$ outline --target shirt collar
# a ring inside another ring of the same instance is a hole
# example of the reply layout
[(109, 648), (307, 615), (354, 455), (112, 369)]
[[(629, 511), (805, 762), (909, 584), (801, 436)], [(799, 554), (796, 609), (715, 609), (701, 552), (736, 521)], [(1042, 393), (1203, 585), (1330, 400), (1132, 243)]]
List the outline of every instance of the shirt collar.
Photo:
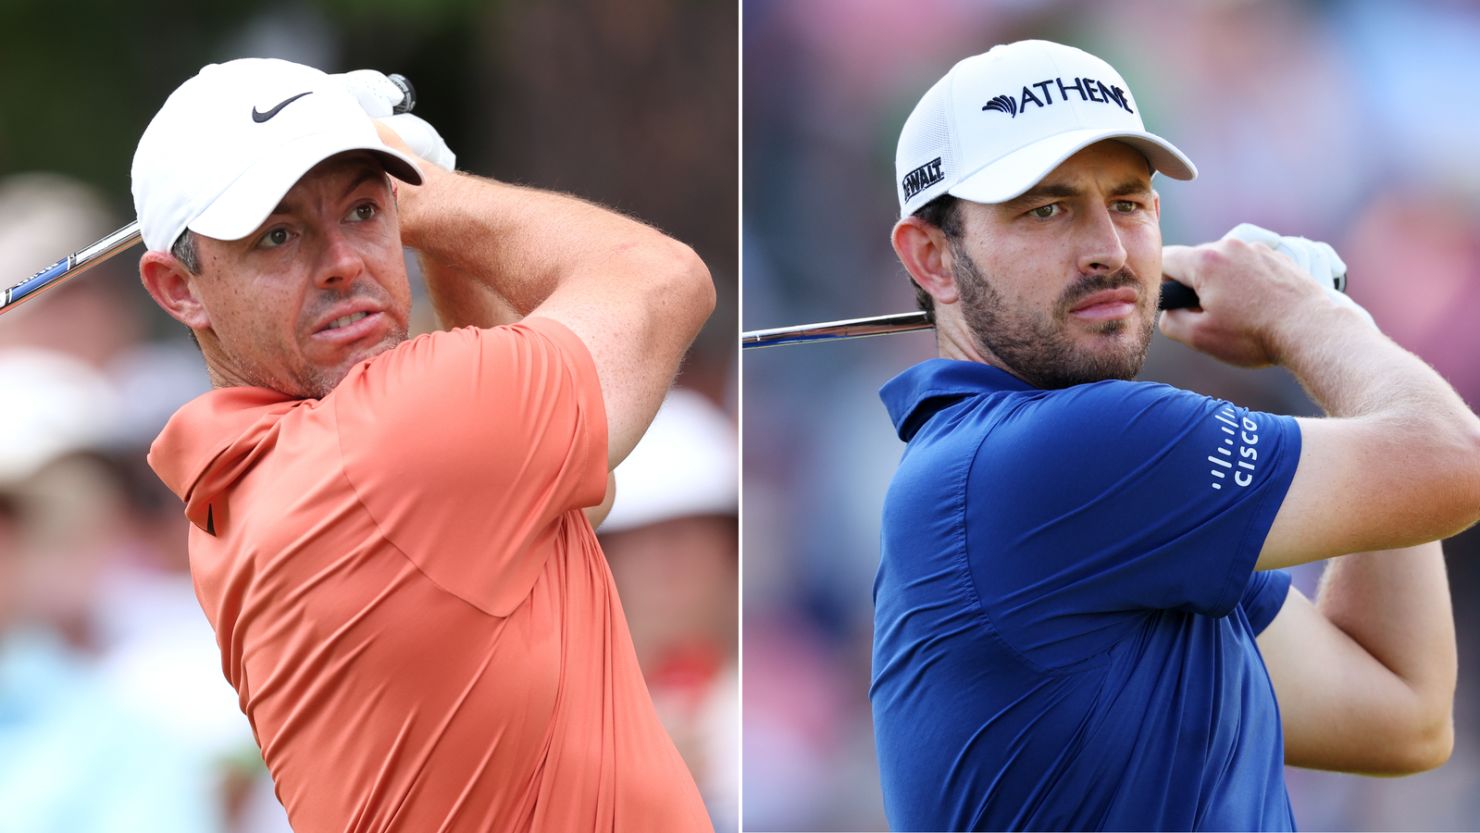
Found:
[(922, 362), (902, 372), (884, 384), (879, 393), (901, 440), (908, 442), (933, 415), (945, 407), (966, 397), (1002, 391), (1031, 391), (1037, 389), (1002, 369), (978, 362), (937, 358)]

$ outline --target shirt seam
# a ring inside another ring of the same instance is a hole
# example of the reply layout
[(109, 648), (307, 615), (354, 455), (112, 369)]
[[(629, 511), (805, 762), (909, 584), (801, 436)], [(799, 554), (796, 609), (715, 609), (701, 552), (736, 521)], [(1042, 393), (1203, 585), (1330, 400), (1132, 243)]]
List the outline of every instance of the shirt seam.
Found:
[[(967, 505), (971, 489), (971, 477), (981, 450), (996, 428), (995, 424), (984, 432), (966, 463), (966, 470), (960, 495), (959, 523), (961, 546), (959, 550), (959, 559), (965, 574), (965, 580), (978, 612), (987, 625), (984, 629), (988, 637), (993, 639), (1026, 666), (1036, 673), (1055, 676), (1068, 676), (1104, 666), (1106, 660), (1104, 651), (1061, 666), (1047, 666), (1031, 658), (1007, 638), (983, 600), (983, 595), (977, 586), (975, 572), (971, 569)], [(984, 394), (977, 394), (974, 399)]]
[(493, 613), (434, 578), (388, 535), (384, 525), (368, 505), (350, 474), (345, 451), (343, 444), (344, 440), (337, 399), (333, 403), (336, 446), (339, 453), (338, 466), (340, 475), (349, 487), (357, 504), (375, 526), (379, 538), (389, 546), (419, 574), (434, 586), (476, 610), (479, 614), (496, 619), (505, 619), (510, 618)]

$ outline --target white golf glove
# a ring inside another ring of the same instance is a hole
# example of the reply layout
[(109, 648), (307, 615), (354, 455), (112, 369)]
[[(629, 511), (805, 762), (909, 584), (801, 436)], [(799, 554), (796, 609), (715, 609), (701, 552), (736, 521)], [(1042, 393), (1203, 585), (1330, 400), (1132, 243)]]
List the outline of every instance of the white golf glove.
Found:
[(448, 171), (456, 170), (456, 157), (436, 130), (425, 120), (411, 113), (401, 113), (378, 119), (378, 121), (394, 130), (418, 156)]
[(404, 91), (384, 74), (374, 70), (365, 69), (334, 75), (358, 101), (367, 114), (394, 130), (418, 156), (449, 171), (455, 170), (456, 157), (439, 134), (427, 121), (410, 113), (395, 114), (394, 107), (402, 101)]
[(1262, 244), (1289, 257), (1302, 271), (1340, 302), (1356, 310), (1376, 328), (1375, 322), (1370, 314), (1341, 290), (1346, 286), (1347, 265), (1329, 244), (1300, 237), (1279, 235), (1274, 232), (1249, 223), (1241, 223), (1224, 235), (1224, 239), (1237, 239), (1245, 242)]

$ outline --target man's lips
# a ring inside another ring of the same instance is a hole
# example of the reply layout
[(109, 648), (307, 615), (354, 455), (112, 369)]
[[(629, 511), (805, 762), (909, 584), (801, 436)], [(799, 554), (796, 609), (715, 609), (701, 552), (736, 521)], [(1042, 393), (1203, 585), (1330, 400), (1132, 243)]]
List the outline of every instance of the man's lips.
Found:
[(377, 333), (385, 327), (385, 313), (376, 304), (368, 300), (340, 305), (331, 310), (319, 319), (312, 331), (312, 338), (317, 341), (335, 344), (346, 344)]
[(1079, 300), (1069, 309), (1069, 314), (1082, 319), (1103, 320), (1122, 317), (1131, 314), (1136, 308), (1138, 299), (1136, 290), (1131, 287), (1122, 287), (1093, 293)]

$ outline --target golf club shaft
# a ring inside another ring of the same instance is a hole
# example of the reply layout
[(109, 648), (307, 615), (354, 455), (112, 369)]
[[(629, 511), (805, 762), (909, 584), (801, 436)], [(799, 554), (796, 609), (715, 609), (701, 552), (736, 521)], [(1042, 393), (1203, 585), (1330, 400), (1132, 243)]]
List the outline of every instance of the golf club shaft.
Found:
[(131, 222), (83, 249), (69, 255), (38, 272), (28, 279), (7, 289), (0, 299), (0, 313), (6, 312), (67, 279), (78, 275), (139, 242), (140, 236), (137, 222)]
[[(930, 313), (922, 312), (892, 314), (854, 319), (743, 332), (741, 346), (745, 349), (824, 341), (843, 340), (913, 331), (933, 328), (934, 324)], [(1181, 283), (1167, 279), (1162, 284), (1159, 305), (1160, 309), (1180, 309), (1197, 307), (1199, 302), (1195, 292)], [(1345, 275), (1336, 280), (1337, 288), (1344, 291)]]
[(920, 312), (892, 314), (846, 320), (751, 331), (742, 334), (742, 347), (747, 349), (819, 341), (851, 339), (933, 328), (934, 322), (928, 312)]

